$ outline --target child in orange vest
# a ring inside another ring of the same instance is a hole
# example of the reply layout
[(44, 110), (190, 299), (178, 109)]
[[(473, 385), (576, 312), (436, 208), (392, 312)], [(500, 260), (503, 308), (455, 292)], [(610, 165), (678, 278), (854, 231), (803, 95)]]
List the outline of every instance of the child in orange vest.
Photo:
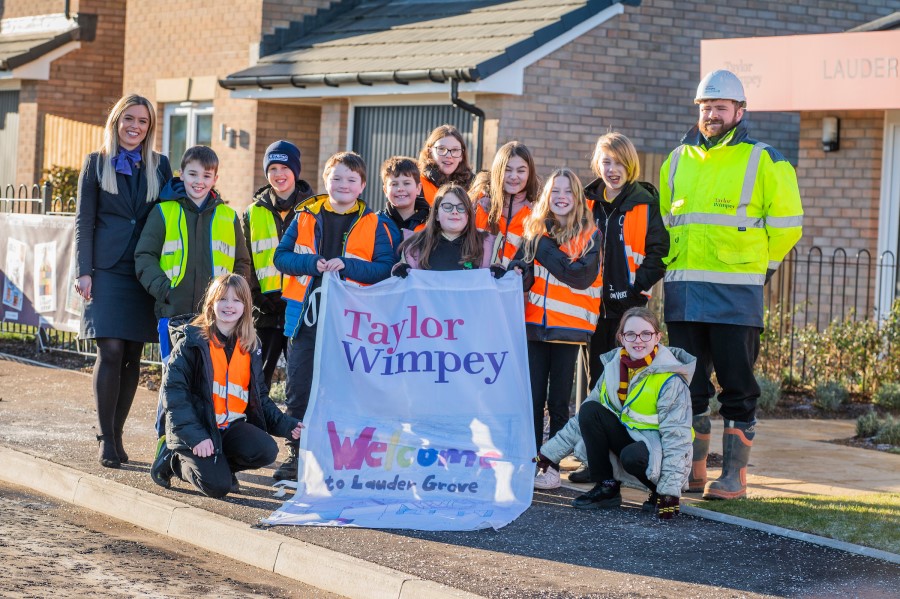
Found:
[(533, 202), (537, 199), (539, 184), (532, 155), (528, 147), (516, 140), (503, 145), (496, 155), (492, 164), (489, 189), (489, 195), (481, 198), (478, 202), (476, 213), (476, 225), (479, 230), (488, 233), (493, 243), (492, 258), (491, 263), (507, 267), (521, 246), (525, 220), (530, 213)]
[(269, 398), (264, 379), (260, 344), (253, 325), (251, 292), (247, 281), (238, 274), (225, 274), (214, 279), (207, 289), (200, 314), (175, 332), (177, 340), (164, 376), (161, 397), (165, 410), (166, 435), (160, 439), (151, 472), (153, 481), (167, 489), (174, 475), (192, 484), (206, 496), (218, 498), (239, 490), (236, 472), (266, 466), (276, 459), (279, 448), (269, 433), (298, 440), (303, 426), (298, 419), (282, 413)]
[(429, 205), (434, 204), (434, 198), (438, 188), (448, 183), (453, 183), (467, 189), (472, 181), (474, 174), (469, 166), (467, 148), (461, 133), (453, 125), (445, 124), (433, 130), (420, 151), (418, 161), (418, 167), (421, 172), (422, 193)]
[(525, 313), (535, 430), (536, 449), (542, 445), (544, 406), (546, 402), (550, 417), (550, 438), (564, 427), (569, 418), (568, 404), (572, 389), (575, 366), (579, 350), (588, 342), (597, 322), (602, 284), (600, 265), (602, 244), (585, 199), (581, 182), (570, 169), (557, 169), (547, 179), (540, 197), (524, 224), (523, 246), (519, 253), (527, 263), (533, 263), (533, 283), (526, 277), (526, 304)]

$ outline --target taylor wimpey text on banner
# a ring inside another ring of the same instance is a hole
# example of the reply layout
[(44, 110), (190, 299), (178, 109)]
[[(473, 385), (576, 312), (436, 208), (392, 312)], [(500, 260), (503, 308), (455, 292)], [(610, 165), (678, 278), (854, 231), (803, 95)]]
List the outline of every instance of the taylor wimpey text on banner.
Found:
[(498, 281), (486, 270), (439, 272), (413, 270), (406, 279), (392, 278), (371, 287), (357, 287), (327, 273), (323, 283), (312, 393), (301, 444), (301, 460), (297, 493), (264, 522), (268, 523), (443, 530), (469, 530), (505, 526), (526, 510), (532, 501), (534, 443), (521, 277), (511, 273)]

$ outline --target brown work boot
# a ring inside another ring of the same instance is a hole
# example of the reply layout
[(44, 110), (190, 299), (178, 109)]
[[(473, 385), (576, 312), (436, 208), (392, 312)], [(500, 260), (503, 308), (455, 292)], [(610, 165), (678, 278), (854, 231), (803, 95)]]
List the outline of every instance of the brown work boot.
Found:
[(704, 491), (707, 480), (706, 460), (709, 452), (711, 433), (710, 410), (708, 409), (703, 413), (692, 418), (692, 427), (694, 432), (692, 464), (688, 482), (688, 492), (695, 493), (700, 493)]
[(726, 420), (723, 438), (723, 467), (721, 476), (717, 480), (708, 482), (704, 490), (703, 499), (734, 499), (746, 497), (746, 470), (755, 433), (756, 420), (750, 423)]

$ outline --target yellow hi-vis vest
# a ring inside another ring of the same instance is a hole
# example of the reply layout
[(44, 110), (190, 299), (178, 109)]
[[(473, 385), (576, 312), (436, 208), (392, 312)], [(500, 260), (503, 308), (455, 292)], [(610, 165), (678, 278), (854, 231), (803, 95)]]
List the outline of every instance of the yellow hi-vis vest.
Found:
[(278, 229), (274, 214), (268, 208), (255, 204), (249, 207), (249, 223), (252, 258), (255, 271), (262, 293), (281, 291), (283, 284), (282, 274), (274, 266), (273, 262), (275, 250), (279, 243)]
[(627, 394), (626, 399), (620, 410), (609, 398), (605, 379), (602, 384), (600, 394), (601, 403), (618, 414), (621, 422), (628, 428), (642, 430), (659, 430), (659, 417), (657, 411), (657, 402), (663, 386), (669, 379), (679, 375), (669, 372), (650, 374), (644, 377), (630, 388)]
[[(183, 208), (178, 201), (167, 201), (158, 205), (165, 225), (165, 239), (160, 258), (160, 266), (170, 280), (172, 288), (177, 287), (185, 275), (188, 258), (187, 242), (188, 238), (187, 226)], [(223, 204), (219, 204), (214, 211), (210, 228), (210, 242), (214, 277), (234, 271), (236, 248), (236, 238), (234, 226), (237, 215), (233, 209)]]

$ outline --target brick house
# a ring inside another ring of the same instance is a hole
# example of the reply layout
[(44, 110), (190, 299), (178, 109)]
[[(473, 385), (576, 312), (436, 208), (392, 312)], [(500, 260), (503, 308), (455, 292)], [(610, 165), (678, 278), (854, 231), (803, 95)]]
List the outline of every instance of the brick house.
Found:
[(0, 3), (0, 149), (0, 184), (19, 183), (32, 184), (39, 180), (44, 169), (54, 165), (80, 167), (86, 153), (100, 146), (103, 125), (110, 106), (122, 95), (122, 57), (125, 46), (125, 4), (118, 0), (6, 0)]

